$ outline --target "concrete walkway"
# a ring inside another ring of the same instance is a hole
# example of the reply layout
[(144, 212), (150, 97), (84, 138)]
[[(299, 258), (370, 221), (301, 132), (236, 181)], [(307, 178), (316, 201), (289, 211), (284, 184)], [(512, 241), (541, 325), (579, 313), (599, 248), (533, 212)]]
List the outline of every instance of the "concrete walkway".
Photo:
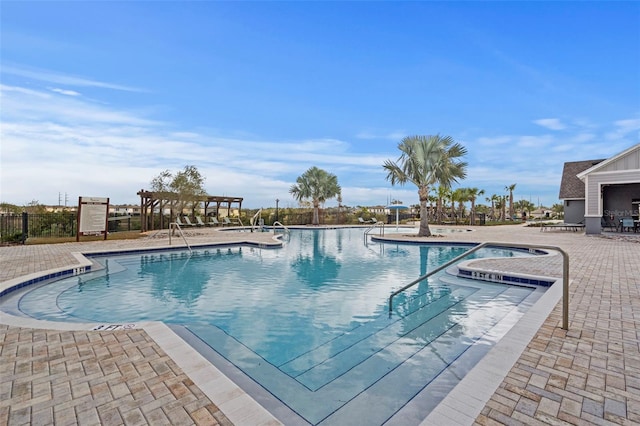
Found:
[[(0, 313), (0, 424), (246, 424), (248, 425), (280, 423), (183, 342), (161, 323), (142, 324), (131, 330), (91, 331), (96, 325), (46, 323)], [(475, 424), (640, 424), (640, 234), (604, 237), (564, 231), (542, 232), (538, 229), (514, 225), (497, 227), (476, 227), (473, 232), (448, 234), (437, 241), (489, 241), (527, 243), (559, 246), (570, 254), (570, 293), (569, 332), (562, 330), (560, 304), (555, 308), (475, 418)], [(78, 252), (120, 250), (168, 245), (166, 234), (158, 233), (146, 238), (128, 241), (108, 241), (0, 248), (0, 289), (44, 272), (79, 265)], [(561, 256), (534, 260), (476, 260), (473, 265), (487, 270), (561, 277)], [(188, 230), (190, 244), (255, 240), (263, 244), (273, 244), (271, 235), (264, 233), (224, 233), (206, 229)], [(457, 418), (440, 417), (444, 424), (460, 424)]]

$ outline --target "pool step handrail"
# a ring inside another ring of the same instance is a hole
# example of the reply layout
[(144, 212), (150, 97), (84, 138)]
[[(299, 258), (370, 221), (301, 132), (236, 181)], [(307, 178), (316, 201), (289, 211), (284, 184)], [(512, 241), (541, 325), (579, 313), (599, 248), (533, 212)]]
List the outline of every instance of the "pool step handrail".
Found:
[(276, 226), (280, 226), (284, 229), (285, 233), (291, 234), (290, 233), (290, 229), (279, 221), (275, 221), (272, 226), (273, 226), (274, 235), (276, 231)]
[(381, 228), (380, 229), (379, 235), (384, 237), (385, 224), (381, 221), (377, 221), (368, 227), (364, 232), (364, 237), (366, 241), (366, 238), (369, 234), (372, 231), (377, 227)]
[(256, 225), (256, 221), (258, 221), (261, 217), (262, 212), (262, 208), (260, 208), (256, 214), (251, 218), (250, 223), (251, 232), (255, 231), (253, 230), (259, 227)]
[(569, 295), (569, 257), (567, 253), (559, 247), (555, 246), (551, 246), (534, 244), (525, 244), (498, 242), (485, 242), (476, 246), (462, 254), (420, 277), (390, 294), (388, 302), (388, 308), (389, 318), (392, 314), (393, 303), (393, 297), (411, 287), (448, 267), (475, 252), (485, 247), (490, 246), (506, 247), (525, 248), (534, 251), (533, 249), (541, 249), (554, 250), (560, 252), (563, 257), (563, 308), (562, 329), (568, 330), (568, 315), (569, 307), (568, 303)]
[(177, 229), (179, 233), (182, 237), (186, 245), (189, 250), (190, 254), (192, 254), (192, 249), (189, 244), (179, 224), (175, 222), (171, 222), (169, 225), (169, 243), (171, 246), (171, 237), (173, 232)]

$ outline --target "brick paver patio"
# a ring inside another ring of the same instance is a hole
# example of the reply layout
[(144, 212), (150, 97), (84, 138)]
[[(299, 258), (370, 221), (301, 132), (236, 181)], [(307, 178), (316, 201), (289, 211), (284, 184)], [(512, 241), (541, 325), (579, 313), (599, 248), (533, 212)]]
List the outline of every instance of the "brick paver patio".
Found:
[(14, 327), (0, 325), (2, 340), (1, 351), (2, 363), (0, 369), (2, 380), (0, 387), (0, 424), (53, 424), (60, 425), (83, 424), (90, 425), (145, 424), (176, 424), (227, 425), (232, 424), (191, 380), (176, 365), (142, 329), (98, 332), (92, 331), (59, 331)]
[[(640, 424), (640, 234), (606, 238), (562, 231), (541, 233), (538, 229), (515, 226), (478, 227), (471, 233), (450, 234), (438, 240), (521, 242), (559, 246), (570, 254), (570, 299), (569, 332), (562, 330), (560, 304), (554, 309), (475, 420), (477, 425), (594, 424)], [(230, 418), (236, 418), (235, 424), (278, 424), (276, 420), (252, 420), (220, 408), (210, 396), (215, 394), (215, 381), (194, 383), (193, 372), (185, 372), (165, 349), (166, 343), (159, 343), (143, 329), (110, 331), (56, 330), (16, 324), (16, 319), (0, 312), (0, 424), (233, 424)], [(26, 275), (77, 264), (74, 252), (148, 247), (168, 244), (160, 235), (129, 241), (108, 241), (0, 248), (0, 284)], [(515, 271), (561, 277), (561, 259), (556, 257), (524, 262), (514, 259), (474, 261), (485, 269)], [(264, 233), (237, 235), (202, 230), (192, 232), (188, 237), (191, 244), (248, 239), (271, 243), (271, 235)]]

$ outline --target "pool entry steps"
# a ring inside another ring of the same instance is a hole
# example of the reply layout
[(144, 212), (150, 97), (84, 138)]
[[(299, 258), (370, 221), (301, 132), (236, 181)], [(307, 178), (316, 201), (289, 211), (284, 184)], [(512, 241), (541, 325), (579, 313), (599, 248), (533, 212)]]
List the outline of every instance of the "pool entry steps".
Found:
[[(560, 252), (563, 257), (563, 314), (562, 329), (568, 330), (568, 299), (569, 293), (568, 289), (569, 283), (569, 258), (567, 253), (557, 246), (553, 246), (526, 244), (519, 244), (509, 243), (508, 247), (526, 248), (531, 250), (536, 249), (541, 249), (554, 250)], [(492, 242), (486, 242), (478, 245), (466, 252), (442, 265), (395, 291), (389, 296), (388, 309), (390, 318), (392, 314), (392, 305), (393, 297), (403, 292), (409, 288), (425, 280), (436, 273), (441, 271), (481, 249), (488, 246), (504, 246), (504, 243)], [(504, 278), (500, 277), (500, 282), (505, 282)], [(477, 276), (469, 276), (469, 278), (477, 278)], [(493, 279), (489, 281), (499, 282)]]

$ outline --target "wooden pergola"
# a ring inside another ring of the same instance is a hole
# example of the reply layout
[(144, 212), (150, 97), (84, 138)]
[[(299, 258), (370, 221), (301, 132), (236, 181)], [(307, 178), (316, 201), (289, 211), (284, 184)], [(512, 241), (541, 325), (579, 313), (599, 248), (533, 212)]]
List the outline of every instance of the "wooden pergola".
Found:
[[(141, 231), (145, 232), (149, 230), (154, 230), (154, 218), (156, 213), (159, 214), (159, 229), (163, 229), (167, 227), (169, 223), (173, 221), (176, 214), (182, 214), (182, 211), (175, 211), (178, 207), (179, 203), (184, 202), (184, 197), (179, 194), (170, 192), (153, 192), (141, 190), (137, 194), (141, 199)], [(221, 207), (231, 213), (232, 204), (238, 203), (238, 211), (241, 212), (243, 197), (215, 196), (204, 195), (190, 200), (203, 203), (204, 207), (204, 215), (208, 216), (209, 210), (213, 210), (213, 205), (215, 202), (215, 215), (219, 219), (219, 214)], [(170, 209), (169, 222), (165, 224), (166, 220), (164, 212), (167, 208)], [(195, 212), (193, 208), (191, 214), (194, 219)]]

